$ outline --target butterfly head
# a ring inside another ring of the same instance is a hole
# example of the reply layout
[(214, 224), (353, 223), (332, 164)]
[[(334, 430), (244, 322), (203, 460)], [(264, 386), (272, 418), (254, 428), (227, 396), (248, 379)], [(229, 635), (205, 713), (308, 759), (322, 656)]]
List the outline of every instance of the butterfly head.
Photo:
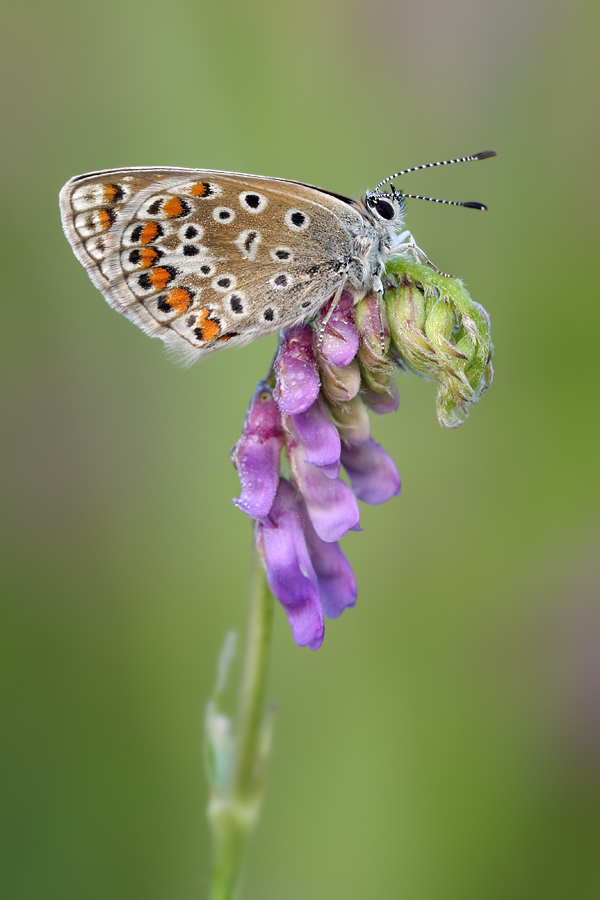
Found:
[(395, 230), (400, 227), (403, 223), (405, 212), (405, 204), (403, 196), (401, 192), (391, 185), (391, 193), (384, 191), (379, 188), (373, 191), (367, 191), (365, 197), (365, 206), (370, 213), (373, 220), (377, 223), (384, 226), (388, 226)]

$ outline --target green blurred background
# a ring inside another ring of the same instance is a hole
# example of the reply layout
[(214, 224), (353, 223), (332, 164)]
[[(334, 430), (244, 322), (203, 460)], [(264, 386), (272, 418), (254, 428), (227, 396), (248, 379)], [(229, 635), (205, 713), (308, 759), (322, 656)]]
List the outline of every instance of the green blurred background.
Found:
[(245, 624), (250, 523), (231, 503), (239, 488), (227, 452), (238, 436), (251, 391), (269, 364), (276, 338), (209, 358), (186, 372), (170, 364), (159, 345), (110, 309), (79, 266), (61, 232), (56, 195), (69, 176), (94, 169), (138, 165), (198, 166), (278, 175), (356, 196), (398, 168), (495, 147), (499, 159), (412, 175), (401, 184), (406, 191), (489, 203), (489, 214), (411, 202), (407, 221), (419, 244), (441, 268), (459, 275), (492, 316), (496, 377), (491, 389), (460, 431), (444, 432), (436, 422), (434, 385), (399, 375), (400, 411), (373, 423), (374, 434), (399, 463), (404, 497), (362, 512), (364, 532), (344, 539), (360, 585), (358, 607), (330, 625), (318, 653), (296, 649), (282, 611), (277, 609), (269, 693), (280, 707), (262, 820), (253, 842), (245, 900), (564, 898), (586, 900), (600, 896), (600, 586), (598, 494), (598, 146), (598, 8), (591, 2), (456, 0), (307, 0), (303, 2), (40, 2), (9, 3), (2, 16), (2, 154), (3, 634), (2, 895), (10, 900), (188, 900), (206, 896), (210, 850), (204, 816), (206, 796), (200, 753), (201, 720), (224, 634)]

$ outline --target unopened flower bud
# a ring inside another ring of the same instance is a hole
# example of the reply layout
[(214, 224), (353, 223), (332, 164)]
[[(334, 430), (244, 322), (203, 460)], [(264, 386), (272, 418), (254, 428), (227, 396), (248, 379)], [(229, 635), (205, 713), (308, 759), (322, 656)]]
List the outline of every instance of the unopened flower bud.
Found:
[(386, 292), (386, 305), (387, 317), (392, 338), (396, 349), (403, 360), (414, 370), (426, 374), (435, 359), (435, 354), (424, 334), (426, 317), (425, 312), (425, 298), (423, 293), (414, 283), (403, 283), (397, 289)]
[(441, 300), (437, 300), (431, 304), (425, 323), (425, 334), (429, 341), (441, 349), (445, 349), (448, 345), (454, 352), (458, 356), (462, 356), (449, 342), (454, 328), (455, 322), (454, 314), (450, 305), (447, 301)]
[(274, 396), (282, 412), (289, 414), (302, 413), (313, 404), (319, 394), (320, 382), (314, 346), (314, 331), (310, 325), (301, 324), (284, 329), (281, 333), (279, 350), (274, 365), (276, 380)]
[(360, 394), (347, 403), (329, 407), (330, 415), (339, 432), (341, 439), (346, 445), (359, 446), (370, 439), (370, 424), (368, 411)]
[(360, 338), (360, 343), (358, 355), (361, 366), (363, 383), (369, 390), (378, 393), (394, 395), (395, 391), (393, 380), (393, 367), (389, 359), (390, 335), (383, 309), (375, 295), (368, 295), (361, 300), (356, 308), (355, 316)]
[(386, 290), (386, 311), (393, 343), (404, 364), (416, 371), (436, 379), (439, 385), (437, 404), (438, 418), (443, 425), (455, 427), (461, 424), (468, 414), (468, 406), (476, 402), (489, 385), (492, 377), (491, 357), (492, 349), (488, 317), (482, 307), (472, 301), (460, 280), (438, 274), (429, 268), (398, 257), (389, 262), (388, 271), (398, 277), (398, 287)]
[(338, 367), (322, 361), (321, 368), (322, 391), (329, 402), (335, 404), (347, 402), (356, 396), (361, 386), (361, 372), (358, 359), (354, 358), (348, 365)]
[(355, 321), (360, 340), (359, 355), (364, 365), (375, 364), (386, 361), (389, 348), (390, 336), (383, 308), (379, 303), (376, 295), (370, 294), (361, 299), (355, 308)]

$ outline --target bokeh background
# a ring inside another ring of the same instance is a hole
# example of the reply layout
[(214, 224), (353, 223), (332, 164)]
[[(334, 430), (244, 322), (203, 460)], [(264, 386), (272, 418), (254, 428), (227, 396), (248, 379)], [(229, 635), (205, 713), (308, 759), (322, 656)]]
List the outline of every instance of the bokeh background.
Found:
[(56, 195), (69, 176), (94, 169), (133, 165), (209, 167), (285, 176), (356, 196), (398, 168), (495, 147), (498, 159), (411, 175), (401, 186), (410, 192), (489, 203), (489, 214), (411, 202), (407, 222), (421, 246), (442, 269), (458, 274), (492, 316), (496, 377), (491, 389), (460, 430), (445, 433), (436, 422), (434, 384), (398, 375), (401, 410), (373, 423), (374, 435), (396, 459), (404, 481), (403, 498), (363, 511), (363, 531), (343, 541), (360, 583), (358, 607), (329, 625), (319, 652), (296, 649), (281, 610), (277, 610), (269, 693), (279, 706), (264, 809), (248, 868), (246, 900), (404, 897), (416, 900), (592, 899), (600, 895), (600, 616), (598, 398), (598, 7), (585, 0), (368, 0), (205, 2), (198, 1), (9, 2), (2, 16), (2, 257), (3, 627), (2, 823), (0, 893), (9, 900), (187, 900), (206, 896), (210, 857), (200, 743), (202, 717), (225, 632), (244, 629), (251, 538), (249, 521), (231, 503), (239, 488), (227, 452), (238, 436), (251, 391), (270, 363), (274, 337), (181, 370), (167, 360), (161, 346), (110, 309), (77, 263), (61, 231)]

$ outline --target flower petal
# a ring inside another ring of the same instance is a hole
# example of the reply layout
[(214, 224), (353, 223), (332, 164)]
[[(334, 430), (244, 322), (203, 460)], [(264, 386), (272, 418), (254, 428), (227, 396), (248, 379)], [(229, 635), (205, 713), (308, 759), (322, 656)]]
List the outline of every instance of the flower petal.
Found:
[(274, 365), (276, 380), (274, 395), (281, 411), (288, 414), (302, 413), (312, 405), (319, 394), (320, 382), (314, 347), (314, 333), (311, 326), (302, 324), (281, 330), (280, 345)]
[(366, 405), (374, 412), (381, 415), (397, 411), (399, 404), (399, 394), (395, 382), (390, 378), (388, 389), (383, 392), (373, 390), (369, 388), (364, 388), (361, 394)]
[(359, 447), (352, 447), (344, 446), (342, 450), (341, 459), (350, 479), (354, 492), (359, 499), (370, 504), (381, 504), (400, 493), (400, 478), (395, 464), (390, 456), (374, 440), (370, 440)]
[(270, 588), (284, 608), (296, 643), (314, 650), (320, 648), (324, 633), (324, 624), (316, 574), (309, 556), (304, 533), (304, 523), (298, 496), (290, 484), (282, 477), (270, 515), (258, 523), (257, 536), (258, 546), (264, 561)]
[(315, 530), (321, 539), (327, 542), (337, 541), (349, 530), (358, 524), (360, 515), (356, 498), (348, 485), (339, 478), (330, 478), (320, 469), (307, 463), (300, 445), (288, 445), (288, 451), (290, 466), (294, 480), (305, 502), (309, 518)]
[(295, 414), (290, 417), (295, 434), (305, 453), (307, 462), (315, 466), (329, 466), (339, 462), (341, 449), (340, 437), (337, 429), (329, 417), (323, 400), (319, 397), (304, 413)]
[(241, 496), (233, 502), (252, 518), (261, 518), (267, 515), (272, 506), (279, 481), (280, 456), (283, 445), (283, 432), (280, 412), (269, 387), (261, 383), (253, 397), (244, 424), (242, 435), (232, 451), (232, 460), (238, 472), (242, 489)]
[(319, 466), (320, 470), (330, 479), (334, 479), (338, 477), (340, 471), (341, 465), (340, 458), (336, 462), (326, 466)]
[(357, 586), (353, 571), (347, 559), (336, 542), (325, 542), (317, 535), (309, 520), (305, 525), (305, 536), (318, 581), (318, 586), (324, 615), (330, 618), (337, 618), (347, 608), (354, 606), (357, 595)]
[[(354, 322), (353, 297), (347, 292), (343, 292), (324, 329), (319, 330), (320, 338), (319, 355), (329, 364), (335, 366), (345, 366), (349, 364), (358, 352), (359, 340)], [(334, 298), (324, 305), (320, 313), (319, 322), (324, 321), (328, 314)]]

